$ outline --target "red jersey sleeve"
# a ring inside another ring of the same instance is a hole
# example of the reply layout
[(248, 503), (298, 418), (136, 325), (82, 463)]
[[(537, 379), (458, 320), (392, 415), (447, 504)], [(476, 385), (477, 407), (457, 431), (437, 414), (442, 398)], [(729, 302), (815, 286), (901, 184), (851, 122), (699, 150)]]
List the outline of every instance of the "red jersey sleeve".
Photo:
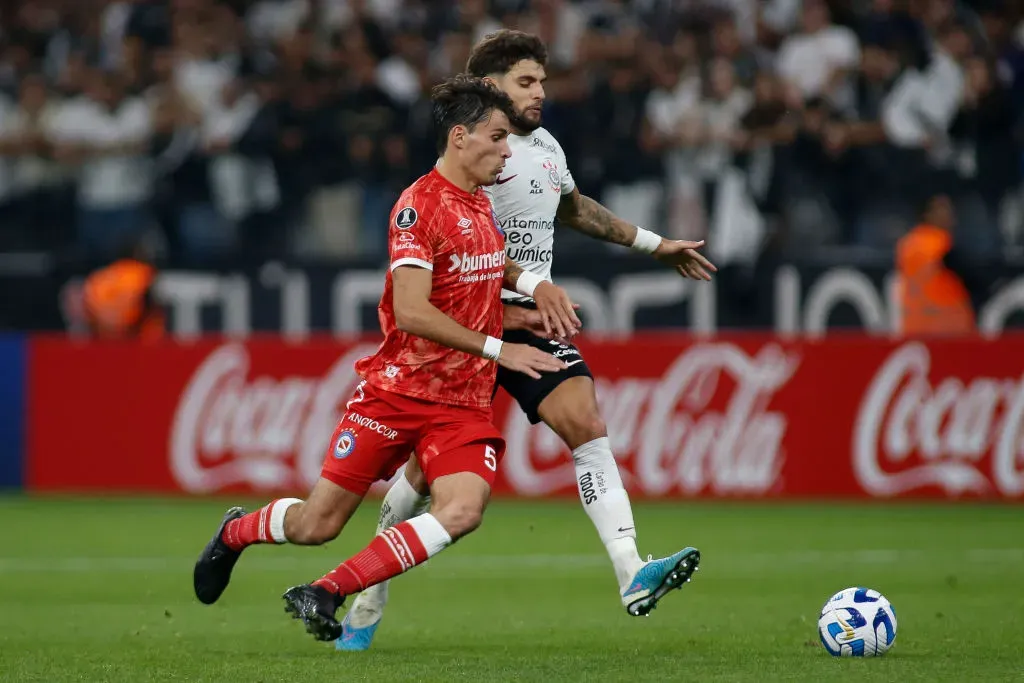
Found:
[(439, 213), (439, 203), (434, 195), (422, 192), (406, 192), (393, 207), (389, 225), (389, 237), (390, 271), (405, 264), (424, 268), (432, 271), (434, 261), (440, 242), (435, 216)]

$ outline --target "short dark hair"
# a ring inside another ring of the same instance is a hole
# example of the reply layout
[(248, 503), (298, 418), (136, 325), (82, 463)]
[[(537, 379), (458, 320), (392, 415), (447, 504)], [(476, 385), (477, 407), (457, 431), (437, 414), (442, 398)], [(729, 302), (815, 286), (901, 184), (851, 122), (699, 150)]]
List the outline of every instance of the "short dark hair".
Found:
[(487, 120), (494, 110), (503, 111), (511, 120), (515, 115), (514, 106), (507, 95), (482, 79), (464, 74), (460, 74), (443, 82), (432, 89), (433, 120), (437, 137), (437, 151), (440, 156), (445, 152), (450, 131), (457, 125), (464, 125), (471, 131), (478, 124)]
[(495, 74), (504, 75), (522, 60), (532, 60), (545, 67), (548, 57), (547, 49), (542, 40), (536, 35), (515, 30), (503, 29), (485, 36), (473, 49), (467, 62), (466, 71), (473, 76), (483, 77)]

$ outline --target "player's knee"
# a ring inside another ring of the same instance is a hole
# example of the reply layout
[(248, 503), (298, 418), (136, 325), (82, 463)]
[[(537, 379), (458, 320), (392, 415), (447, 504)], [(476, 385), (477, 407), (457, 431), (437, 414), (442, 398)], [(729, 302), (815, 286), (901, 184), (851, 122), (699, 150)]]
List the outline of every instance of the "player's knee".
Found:
[(607, 425), (597, 411), (587, 411), (572, 416), (563, 427), (561, 434), (567, 443), (574, 449), (593, 440), (607, 436)]
[(435, 518), (440, 522), (453, 540), (457, 539), (470, 533), (478, 528), (482, 524), (483, 514), (483, 509), (480, 505), (468, 502), (453, 501), (434, 513)]

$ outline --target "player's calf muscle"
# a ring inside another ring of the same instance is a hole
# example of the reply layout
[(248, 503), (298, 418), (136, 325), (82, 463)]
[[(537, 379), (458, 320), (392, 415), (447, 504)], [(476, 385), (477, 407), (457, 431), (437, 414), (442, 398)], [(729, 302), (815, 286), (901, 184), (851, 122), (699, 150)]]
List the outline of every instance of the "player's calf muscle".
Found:
[(344, 523), (336, 517), (313, 514), (306, 514), (305, 506), (296, 505), (289, 510), (285, 518), (285, 534), (290, 543), (301, 545), (320, 545), (334, 539), (340, 532)]
[(337, 497), (332, 501), (323, 501), (312, 496), (306, 502), (294, 505), (288, 509), (284, 521), (285, 536), (290, 543), (298, 545), (320, 545), (336, 538), (363, 497), (347, 491), (344, 496)]
[(482, 523), (484, 508), (482, 504), (472, 501), (454, 501), (440, 507), (433, 507), (431, 513), (441, 524), (454, 540), (470, 533), (478, 528)]

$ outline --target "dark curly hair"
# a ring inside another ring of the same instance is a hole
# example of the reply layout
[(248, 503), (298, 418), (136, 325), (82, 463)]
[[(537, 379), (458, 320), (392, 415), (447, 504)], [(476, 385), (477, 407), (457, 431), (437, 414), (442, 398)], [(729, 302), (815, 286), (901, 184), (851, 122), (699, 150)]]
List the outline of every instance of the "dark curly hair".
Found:
[(548, 57), (547, 48), (538, 36), (515, 30), (503, 29), (485, 36), (473, 49), (467, 62), (466, 72), (477, 77), (484, 77), (496, 74), (504, 75), (522, 60), (533, 60), (542, 66), (546, 65)]
[(450, 131), (457, 125), (465, 125), (471, 132), (477, 124), (486, 121), (494, 110), (502, 111), (512, 120), (515, 116), (515, 110), (511, 100), (507, 95), (480, 78), (459, 74), (434, 87), (431, 94), (434, 126), (437, 136), (437, 151), (440, 156), (445, 152)]

